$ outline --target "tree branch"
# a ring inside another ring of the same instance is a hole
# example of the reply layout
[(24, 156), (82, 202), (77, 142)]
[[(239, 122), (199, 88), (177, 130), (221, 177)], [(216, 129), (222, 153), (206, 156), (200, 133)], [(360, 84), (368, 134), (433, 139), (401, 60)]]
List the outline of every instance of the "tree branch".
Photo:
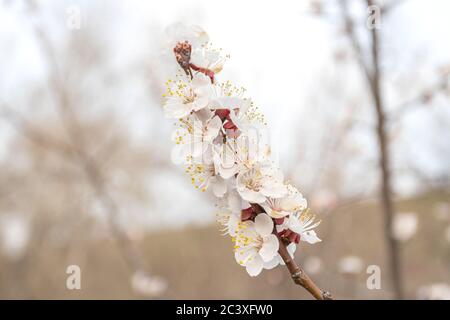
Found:
[(363, 52), (355, 30), (354, 22), (349, 12), (347, 0), (340, 0), (340, 5), (342, 17), (344, 23), (345, 31), (347, 35), (355, 54), (357, 60), (370, 86), (372, 86), (372, 80), (371, 71), (368, 66), (368, 63), (364, 60), (364, 56)]
[(312, 280), (306, 273), (291, 257), (287, 250), (285, 242), (277, 235), (280, 245), (278, 252), (282, 258), (295, 284), (302, 286), (305, 289), (317, 300), (334, 300), (334, 298), (330, 292), (321, 290)]

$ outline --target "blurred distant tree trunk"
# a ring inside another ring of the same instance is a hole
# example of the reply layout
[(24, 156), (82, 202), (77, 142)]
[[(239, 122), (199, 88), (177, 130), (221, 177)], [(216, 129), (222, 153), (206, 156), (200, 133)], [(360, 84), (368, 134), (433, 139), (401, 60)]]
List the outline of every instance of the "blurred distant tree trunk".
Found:
[[(380, 35), (378, 29), (380, 20), (375, 22), (372, 26), (367, 25), (370, 55), (371, 60), (367, 61), (364, 58), (364, 53), (356, 34), (354, 24), (348, 9), (348, 0), (341, 0), (341, 5), (345, 29), (358, 60), (358, 62), (367, 80), (376, 115), (376, 135), (378, 146), (380, 178), (380, 199), (384, 217), (384, 232), (387, 245), (388, 259), (389, 261), (391, 281), (396, 299), (403, 299), (404, 297), (399, 246), (392, 233), (392, 229), (393, 219), (395, 212), (393, 201), (391, 181), (390, 154), (387, 127), (387, 119), (381, 86), (382, 80), (382, 74), (380, 68)], [(368, 7), (377, 6), (379, 14), (387, 12), (387, 8), (382, 9), (371, 0), (365, 0)]]
[[(390, 260), (391, 278), (397, 300), (404, 298), (399, 245), (392, 233), (392, 223), (395, 212), (392, 196), (390, 160), (390, 156), (386, 126), (386, 120), (385, 109), (383, 101), (383, 95), (380, 84), (382, 77), (380, 70), (379, 57), (379, 35), (377, 27), (373, 26), (370, 31), (371, 37), (372, 74), (371, 81), (371, 91), (376, 114), (377, 125), (376, 129), (379, 151), (379, 159), (381, 187), (381, 202), (384, 215), (385, 231), (385, 235), (388, 245), (388, 252)], [(367, 0), (367, 6), (373, 5), (372, 0)]]

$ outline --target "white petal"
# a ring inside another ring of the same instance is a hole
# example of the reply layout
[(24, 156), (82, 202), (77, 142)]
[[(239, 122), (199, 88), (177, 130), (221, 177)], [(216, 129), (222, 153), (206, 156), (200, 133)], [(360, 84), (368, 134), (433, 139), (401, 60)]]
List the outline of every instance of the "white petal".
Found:
[[(240, 118), (233, 109), (230, 113), (230, 118), (233, 123), (240, 129), (245, 129), (243, 124)], [(240, 111), (239, 109), (239, 115), (243, 114), (246, 111)]]
[(263, 268), (263, 261), (259, 255), (257, 255), (254, 257), (248, 262), (246, 266), (246, 270), (250, 276), (254, 277), (260, 274)]
[(301, 234), (305, 231), (304, 230), (303, 226), (299, 219), (296, 215), (293, 214), (289, 216), (288, 224), (288, 228), (293, 231), (299, 234)]
[(204, 108), (196, 112), (195, 113), (196, 118), (203, 123), (208, 123), (206, 122), (213, 118), (214, 114), (213, 112), (208, 109), (210, 108)]
[(276, 198), (280, 198), (286, 195), (287, 191), (287, 190), (286, 186), (282, 183), (278, 182), (269, 182), (264, 184), (260, 191), (263, 194), (268, 197)]
[(200, 159), (196, 159), (197, 161), (202, 163), (205, 165), (214, 165), (213, 161), (213, 157), (211, 145), (204, 143), (203, 144), (203, 152)]
[(195, 88), (195, 92), (199, 94), (206, 95), (206, 96), (210, 93), (212, 93), (210, 86), (211, 82), (209, 77), (201, 73), (199, 73), (193, 78), (192, 83), (192, 87)]
[(207, 150), (208, 144), (197, 140), (190, 144), (184, 145), (184, 146), (187, 151), (184, 152), (188, 155), (192, 155), (192, 157), (196, 158), (202, 156), (203, 152)]
[(294, 254), (296, 250), (296, 245), (295, 243), (291, 243), (287, 246), (287, 250), (291, 257), (292, 259), (294, 256)]
[(307, 208), (307, 202), (305, 198), (299, 193), (296, 194), (290, 195), (289, 195), (282, 199), (280, 203), (280, 207), (284, 209), (283, 210), (291, 212), (302, 211)]
[(265, 237), (271, 234), (273, 230), (273, 225), (274, 227), (273, 221), (267, 214), (263, 213), (256, 215), (255, 222), (255, 228), (257, 232), (260, 236)]
[(165, 31), (169, 38), (172, 46), (176, 43), (180, 41), (189, 41), (194, 48), (199, 47), (209, 41), (209, 38), (207, 34), (204, 30), (197, 26), (188, 26), (182, 23), (176, 23), (167, 27)]
[[(294, 258), (294, 254), (296, 249), (296, 245), (295, 243), (291, 243), (287, 246), (287, 250), (292, 259)], [(282, 258), (278, 255), (279, 260), (281, 265), (283, 265), (284, 266), (285, 264)]]
[(237, 165), (233, 165), (233, 166), (228, 168), (221, 166), (219, 168), (219, 172), (221, 176), (225, 179), (228, 179), (235, 175), (237, 173), (238, 169)]
[(263, 204), (261, 205), (269, 216), (273, 218), (282, 218), (287, 216), (288, 214), (289, 216), (289, 212), (282, 211), (278, 211), (274, 210), (267, 204)]
[(266, 197), (261, 194), (262, 193), (256, 192), (245, 187), (243, 188), (238, 188), (238, 191), (241, 196), (244, 200), (246, 200), (251, 203), (263, 203), (266, 199)]
[(232, 213), (230, 216), (228, 224), (228, 232), (232, 237), (236, 236), (237, 233), (236, 233), (238, 226), (241, 221), (240, 216), (235, 215), (237, 214)]
[(192, 104), (192, 108), (194, 111), (198, 111), (204, 108), (208, 105), (209, 99), (206, 97), (199, 96)]
[(263, 260), (264, 261), (269, 261), (271, 260), (278, 254), (279, 244), (278, 238), (275, 235), (271, 234), (270, 235), (264, 238), (264, 243), (262, 247), (259, 251), (259, 254)]
[(222, 126), (222, 122), (218, 116), (216, 116), (212, 119), (211, 119), (206, 128), (206, 132), (204, 136), (204, 141), (212, 142), (217, 136)]
[(190, 27), (191, 30), (195, 36), (195, 40), (197, 40), (197, 43), (194, 44), (198, 45), (205, 44), (209, 41), (209, 36), (201, 27), (194, 25)]
[(216, 197), (223, 197), (227, 190), (227, 186), (225, 181), (221, 178), (215, 177), (216, 178), (211, 180), (213, 192)]
[(242, 208), (241, 207), (241, 197), (234, 191), (229, 193), (227, 198), (227, 202), (229, 209), (233, 212), (238, 212), (240, 213)]
[(272, 269), (276, 267), (280, 263), (280, 259), (279, 254), (269, 261), (265, 262), (264, 263), (264, 269)]
[(276, 225), (276, 229), (278, 233), (279, 233), (287, 229), (288, 229), (288, 224), (286, 222), (287, 219), (285, 219), (284, 223), (280, 225)]
[(246, 250), (239, 250), (235, 251), (235, 259), (237, 263), (243, 266), (246, 266), (249, 262), (249, 261), (253, 260), (255, 256), (259, 256), (256, 249), (255, 248), (251, 248), (247, 249), (246, 247)]
[(300, 240), (307, 242), (311, 244), (318, 243), (316, 242), (321, 242), (322, 240), (318, 238), (315, 231), (313, 230), (305, 232), (300, 235)]
[(189, 115), (190, 113), (193, 109), (193, 105), (189, 103), (187, 104), (182, 103), (179, 99), (171, 98), (173, 99), (168, 99), (164, 105), (164, 112), (166, 117), (171, 118), (177, 118), (175, 119), (183, 118)]

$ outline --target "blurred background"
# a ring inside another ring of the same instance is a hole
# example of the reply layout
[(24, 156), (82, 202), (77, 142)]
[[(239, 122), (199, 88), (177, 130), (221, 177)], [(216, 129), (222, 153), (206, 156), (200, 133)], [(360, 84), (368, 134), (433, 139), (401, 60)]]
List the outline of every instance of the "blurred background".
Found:
[[(214, 218), (213, 198), (194, 190), (182, 168), (170, 163), (172, 121), (164, 118), (160, 97), (167, 74), (163, 64), (165, 28), (175, 22), (203, 26), (214, 44), (232, 55), (218, 78), (242, 86), (267, 117), (274, 151), (287, 178), (303, 192), (313, 212), (323, 221), (317, 232), (324, 241), (315, 245), (301, 244), (295, 258), (320, 286), (332, 292), (339, 299), (450, 299), (450, 57), (448, 1), (403, 0), (367, 1), (362, 0), (296, 1), (86, 1), (0, 0), (0, 298), (83, 299), (159, 299), (311, 299), (305, 291), (292, 283), (287, 270), (281, 266), (252, 279), (235, 261), (230, 240), (221, 235)], [(380, 266), (382, 288), (370, 290), (366, 284), (368, 266)], [(81, 267), (81, 289), (70, 290), (66, 287), (72, 264)]]

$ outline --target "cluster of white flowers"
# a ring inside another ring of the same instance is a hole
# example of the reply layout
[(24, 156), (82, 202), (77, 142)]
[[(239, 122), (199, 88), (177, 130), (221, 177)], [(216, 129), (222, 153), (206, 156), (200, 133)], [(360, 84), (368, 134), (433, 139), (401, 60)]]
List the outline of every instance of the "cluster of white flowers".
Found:
[(262, 133), (266, 124), (263, 116), (249, 98), (245, 97), (245, 89), (234, 86), (229, 81), (221, 83), (216, 78), (228, 57), (219, 50), (212, 48), (207, 34), (200, 27), (188, 27), (178, 24), (167, 29), (174, 55), (173, 64), (178, 67), (177, 72), (165, 83), (167, 88), (164, 98), (164, 109), (166, 116), (177, 120), (173, 136), (175, 144), (172, 153), (172, 160), (178, 164), (184, 164), (194, 186), (203, 192), (209, 189), (219, 199), (217, 219), (223, 227), (223, 232), (231, 236), (234, 246), (236, 262), (245, 267), (250, 276), (256, 276), (264, 269), (271, 269), (283, 262), (278, 252), (281, 240), (292, 256), (299, 241), (314, 243), (321, 241), (313, 229), (319, 224), (309, 212), (307, 208), (307, 201), (297, 189), (285, 181), (282, 173), (271, 158), (269, 144), (263, 142)]

